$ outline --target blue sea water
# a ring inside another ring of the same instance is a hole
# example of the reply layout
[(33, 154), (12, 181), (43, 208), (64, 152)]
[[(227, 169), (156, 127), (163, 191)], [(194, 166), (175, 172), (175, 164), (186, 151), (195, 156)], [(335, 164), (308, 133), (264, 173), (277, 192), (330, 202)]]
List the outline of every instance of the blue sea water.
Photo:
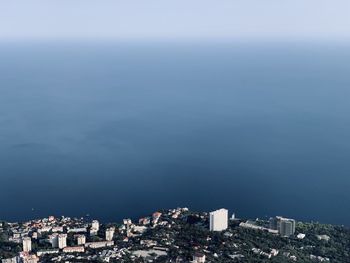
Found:
[(52, 215), (83, 216), (87, 214), (103, 221), (117, 221), (126, 217), (137, 218), (159, 209), (186, 206), (194, 210), (205, 211), (225, 207), (239, 216), (252, 218), (281, 215), (302, 220), (315, 220), (327, 223), (350, 225), (350, 46), (343, 45), (276, 43), (237, 44), (229, 43), (216, 44), (122, 43), (4, 43), (0, 44), (0, 218), (12, 221)]

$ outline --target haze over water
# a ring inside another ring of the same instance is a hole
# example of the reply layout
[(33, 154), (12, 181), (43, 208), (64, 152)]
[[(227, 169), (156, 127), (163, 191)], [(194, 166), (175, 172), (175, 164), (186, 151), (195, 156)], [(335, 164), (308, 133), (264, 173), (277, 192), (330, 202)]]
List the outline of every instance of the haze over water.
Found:
[(278, 44), (141, 44), (66, 44), (43, 43), (39, 44), (0, 44), (0, 218), (12, 221), (53, 215), (82, 216), (88, 214), (103, 221), (116, 221), (126, 217), (140, 217), (158, 209), (186, 206), (194, 210), (205, 211), (225, 207), (240, 217), (259, 217), (281, 215), (303, 220), (317, 220), (321, 222), (350, 225), (350, 176), (350, 117), (350, 49), (346, 45)]

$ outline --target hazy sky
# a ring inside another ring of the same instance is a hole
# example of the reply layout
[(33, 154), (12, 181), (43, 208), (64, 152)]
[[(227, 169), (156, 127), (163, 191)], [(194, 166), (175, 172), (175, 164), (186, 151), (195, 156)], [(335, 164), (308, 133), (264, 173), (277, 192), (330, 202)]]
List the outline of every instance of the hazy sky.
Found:
[(137, 0), (40, 0), (0, 0), (0, 39), (27, 38), (96, 38), (116, 38), (179, 39), (202, 38), (216, 39), (249, 38), (282, 39), (321, 39), (339, 40), (350, 39), (350, 0)]

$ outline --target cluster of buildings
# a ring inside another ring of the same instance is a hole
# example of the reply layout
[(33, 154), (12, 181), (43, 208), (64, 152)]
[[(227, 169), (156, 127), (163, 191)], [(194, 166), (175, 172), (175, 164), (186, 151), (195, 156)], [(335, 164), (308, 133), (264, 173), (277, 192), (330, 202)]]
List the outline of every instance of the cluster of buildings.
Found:
[[(120, 259), (126, 256), (135, 260), (140, 257), (146, 260), (152, 260), (158, 257), (166, 257), (170, 249), (175, 247), (175, 240), (169, 236), (156, 240), (145, 234), (149, 230), (156, 229), (166, 229), (170, 231), (179, 227), (188, 217), (189, 212), (187, 208), (178, 208), (161, 212), (157, 211), (150, 216), (141, 218), (135, 223), (130, 219), (124, 219), (121, 224), (101, 224), (96, 220), (88, 222), (83, 219), (61, 218), (52, 217), (27, 222), (22, 224), (14, 223), (8, 225), (9, 241), (15, 242), (22, 245), (22, 252), (11, 258), (2, 259), (2, 263), (35, 263), (49, 259), (54, 262), (73, 262), (81, 259), (90, 261), (99, 260), (107, 262)], [(239, 228), (247, 228), (267, 232), (284, 237), (294, 236), (296, 224), (295, 220), (278, 216), (271, 218), (268, 223), (261, 224), (256, 221), (244, 221), (236, 219), (234, 213), (230, 219), (227, 210), (223, 208), (211, 212), (197, 215), (201, 222), (205, 222), (208, 231), (222, 232), (225, 237), (233, 238), (230, 228), (231, 222), (236, 224)], [(218, 256), (215, 251), (209, 251), (209, 246), (201, 249), (196, 248), (191, 261), (177, 259), (177, 262), (184, 262), (205, 263), (208, 255)], [(272, 248), (267, 252), (257, 248), (251, 248), (252, 253), (270, 258), (278, 255), (279, 251)], [(244, 257), (243, 254), (235, 253), (229, 256), (235, 260)], [(303, 239), (306, 235), (299, 233), (296, 238)], [(320, 240), (328, 240), (326, 236), (318, 236)], [(209, 235), (205, 241), (211, 242)], [(234, 249), (240, 246), (234, 244)], [(293, 256), (288, 255), (291, 259)]]
[[(122, 224), (106, 226), (101, 224), (96, 220), (87, 223), (84, 219), (66, 218), (67, 217), (58, 218), (52, 217), (30, 221), (22, 224), (16, 223), (8, 223), (9, 241), (22, 245), (22, 251), (17, 256), (10, 258), (2, 259), (2, 263), (35, 263), (40, 262), (45, 258), (49, 257), (51, 261), (70, 261), (76, 259), (84, 259), (90, 261), (96, 260), (96, 257), (105, 261), (121, 258), (127, 254), (134, 258), (156, 254), (160, 256), (167, 254), (167, 248), (156, 246), (158, 243), (151, 240), (142, 239), (142, 234), (150, 228), (154, 228), (158, 226), (165, 227), (170, 227), (169, 222), (162, 220), (162, 213), (157, 211), (150, 216), (140, 219), (138, 224), (133, 223), (131, 219), (124, 219)], [(175, 220), (184, 212), (188, 211), (187, 207), (168, 210), (167, 216)], [(141, 250), (133, 251), (133, 244), (130, 240), (138, 238), (138, 243), (143, 247), (148, 248), (145, 251)], [(34, 242), (36, 248), (33, 249)]]
[[(22, 243), (22, 251), (18, 256), (11, 258), (2, 260), (2, 262), (9, 263), (19, 262), (28, 263), (35, 263), (40, 262), (41, 258), (50, 255), (61, 255), (75, 253), (85, 253), (87, 249), (104, 248), (102, 247), (114, 246), (113, 238), (114, 234), (114, 228), (107, 228), (105, 231), (105, 238), (97, 237), (101, 226), (97, 220), (93, 220), (90, 225), (82, 219), (58, 218), (51, 216), (48, 218), (30, 221), (23, 224), (13, 223), (8, 224), (10, 236), (9, 241), (16, 243)], [(33, 252), (33, 243), (35, 243), (37, 248)], [(92, 240), (95, 236), (97, 240)], [(89, 238), (90, 242), (86, 242)]]
[[(293, 219), (286, 218), (278, 216), (269, 219), (269, 225), (267, 226), (265, 225), (261, 225), (257, 224), (257, 222), (249, 220), (245, 222), (241, 222), (239, 225), (240, 227), (269, 232), (269, 233), (274, 234), (278, 234), (283, 237), (289, 237), (294, 235), (295, 233), (296, 221)], [(300, 239), (302, 239), (306, 236), (300, 232), (297, 237)]]
[[(273, 234), (279, 234), (284, 237), (289, 237), (295, 234), (296, 221), (293, 219), (286, 218), (279, 216), (277, 216), (269, 219), (269, 227), (257, 225), (252, 221), (248, 220), (247, 222), (241, 222), (240, 225), (241, 227), (248, 228), (265, 231), (269, 232)], [(223, 208), (209, 213), (209, 227), (210, 231), (225, 231), (228, 227), (228, 210)], [(230, 220), (235, 220), (234, 213)]]

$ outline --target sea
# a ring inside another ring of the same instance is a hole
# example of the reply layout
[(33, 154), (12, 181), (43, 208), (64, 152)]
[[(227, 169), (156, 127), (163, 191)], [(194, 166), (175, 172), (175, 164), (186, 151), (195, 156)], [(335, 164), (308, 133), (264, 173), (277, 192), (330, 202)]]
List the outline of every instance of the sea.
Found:
[(0, 42), (0, 220), (21, 221), (53, 215), (97, 219), (103, 222), (117, 222), (125, 218), (137, 219), (160, 209), (183, 207), (196, 211), (210, 211), (224, 207), (239, 218), (267, 218), (278, 215), (305, 221), (313, 221), (350, 226), (350, 44), (340, 43), (260, 42), (228, 42), (220, 43), (192, 42), (187, 43), (120, 41), (103, 42), (55, 41), (21, 42)]

